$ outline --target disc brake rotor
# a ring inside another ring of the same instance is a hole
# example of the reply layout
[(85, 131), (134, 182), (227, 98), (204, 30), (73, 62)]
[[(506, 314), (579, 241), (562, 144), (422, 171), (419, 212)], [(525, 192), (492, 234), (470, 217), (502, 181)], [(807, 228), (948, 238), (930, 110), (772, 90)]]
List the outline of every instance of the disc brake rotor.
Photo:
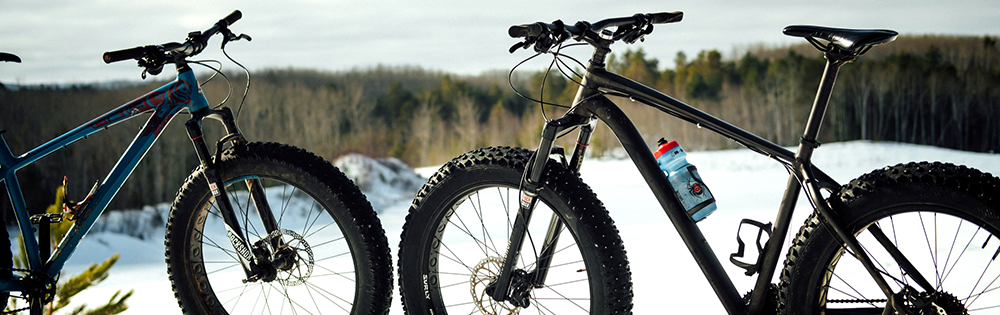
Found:
[(310, 246), (302, 236), (293, 231), (285, 229), (279, 229), (269, 234), (264, 240), (266, 244), (275, 244), (275, 241), (279, 241), (277, 248), (272, 248), (271, 251), (276, 258), (289, 260), (286, 268), (278, 268), (278, 274), (275, 280), (285, 286), (295, 286), (300, 285), (306, 282), (312, 274), (314, 266), (314, 255)]
[(519, 313), (520, 308), (512, 306), (504, 302), (498, 302), (494, 300), (486, 293), (486, 289), (491, 282), (495, 281), (498, 277), (504, 261), (498, 257), (489, 257), (482, 260), (474, 267), (470, 282), (470, 290), (474, 302), (476, 306), (482, 314), (497, 315), (513, 315)]

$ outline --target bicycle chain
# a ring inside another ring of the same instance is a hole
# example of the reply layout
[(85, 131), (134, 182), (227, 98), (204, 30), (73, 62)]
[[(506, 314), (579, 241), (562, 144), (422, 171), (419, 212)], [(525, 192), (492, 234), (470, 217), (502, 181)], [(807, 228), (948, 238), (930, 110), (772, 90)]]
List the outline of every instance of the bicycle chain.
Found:
[(867, 304), (874, 303), (884, 303), (888, 301), (887, 299), (834, 299), (832, 300), (827, 300), (827, 303), (863, 303)]

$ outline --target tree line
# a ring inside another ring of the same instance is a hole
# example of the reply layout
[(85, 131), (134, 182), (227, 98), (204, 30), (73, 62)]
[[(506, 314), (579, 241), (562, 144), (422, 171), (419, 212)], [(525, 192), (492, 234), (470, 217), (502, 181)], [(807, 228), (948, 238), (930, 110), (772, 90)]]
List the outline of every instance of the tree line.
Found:
[[(253, 72), (250, 95), (239, 108), (245, 76), (229, 73), (234, 92), (226, 105), (239, 110), (239, 125), (251, 141), (277, 141), (304, 147), (331, 160), (351, 151), (377, 157), (393, 156), (416, 166), (437, 165), (474, 148), (491, 145), (536, 146), (543, 119), (538, 104), (519, 97), (508, 85), (536, 98), (544, 92), (544, 101), (570, 105), (579, 79), (565, 78), (557, 71), (515, 71), (509, 84), (507, 71), (488, 72), (477, 76), (463, 76), (409, 67), (380, 67), (339, 72), (292, 69), (276, 69)], [(906, 142), (983, 152), (1000, 151), (1000, 50), (994, 37), (917, 36), (900, 38), (895, 42), (877, 47), (841, 71), (820, 141), (840, 141), (862, 139)], [(796, 145), (823, 69), (823, 56), (806, 44), (788, 47), (748, 49), (727, 59), (718, 51), (703, 51), (692, 57), (680, 52), (668, 68), (639, 49), (612, 54), (607, 67), (781, 145)], [(0, 88), (0, 128), (8, 130), (3, 136), (17, 155), (166, 82), (158, 81), (139, 84), (55, 86)], [(17, 173), (32, 209), (42, 209), (52, 202), (51, 194), (66, 175), (71, 199), (79, 199), (111, 169), (144, 121), (136, 118), (70, 146)], [(172, 200), (179, 185), (198, 163), (181, 124), (187, 116), (181, 113), (165, 131), (110, 207), (127, 208)], [(678, 140), (688, 149), (703, 150), (735, 147), (733, 142), (625, 99), (616, 99), (652, 145), (660, 136)], [(202, 86), (211, 103), (229, 95), (230, 85), (218, 78)], [(599, 128), (591, 151), (601, 155), (618, 146), (606, 128)], [(210, 139), (221, 137), (221, 127), (209, 120), (205, 124)], [(557, 117), (563, 110), (549, 107), (544, 112), (547, 118)]]

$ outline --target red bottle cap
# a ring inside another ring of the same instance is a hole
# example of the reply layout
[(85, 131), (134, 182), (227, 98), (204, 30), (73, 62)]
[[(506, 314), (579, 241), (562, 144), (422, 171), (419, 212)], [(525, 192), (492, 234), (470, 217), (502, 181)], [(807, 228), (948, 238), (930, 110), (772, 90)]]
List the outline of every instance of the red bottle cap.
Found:
[(679, 145), (677, 141), (671, 141), (667, 142), (666, 140), (661, 138), (659, 142), (659, 146), (658, 148), (654, 153), (654, 158), (659, 158), (660, 156), (674, 148), (678, 147)]

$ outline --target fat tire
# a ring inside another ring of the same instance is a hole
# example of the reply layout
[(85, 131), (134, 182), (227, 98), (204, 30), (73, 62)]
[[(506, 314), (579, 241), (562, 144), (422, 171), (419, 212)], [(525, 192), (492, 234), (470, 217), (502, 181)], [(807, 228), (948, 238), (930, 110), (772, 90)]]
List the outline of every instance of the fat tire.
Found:
[[(436, 231), (449, 225), (449, 219), (461, 200), (480, 188), (495, 186), (513, 188), (512, 195), (516, 196), (524, 170), (533, 153), (525, 149), (505, 147), (491, 147), (476, 150), (458, 157), (443, 166), (418, 193), (409, 211), (401, 236), (398, 265), (400, 290), (404, 308), (408, 314), (445, 314), (449, 312), (442, 303), (441, 284), (436, 282), (437, 276), (431, 268), (431, 261), (447, 258), (433, 249), (432, 243), (442, 248), (448, 244), (435, 244)], [(548, 160), (540, 195), (539, 205), (545, 204), (554, 209), (566, 225), (581, 252), (588, 276), (591, 295), (589, 305), (582, 303), (593, 314), (630, 314), (632, 305), (632, 289), (629, 266), (623, 244), (616, 228), (607, 211), (588, 186), (575, 174), (556, 161)], [(507, 239), (503, 236), (493, 236), (493, 241), (499, 244), (495, 250), (501, 253), (506, 249)], [(548, 222), (550, 215), (536, 209), (532, 221)], [(535, 235), (535, 242), (541, 243), (542, 235)], [(517, 211), (515, 196), (512, 211)], [(522, 250), (521, 257), (531, 254)], [(463, 315), (470, 310), (462, 308)], [(553, 309), (542, 313), (554, 313)]]
[[(919, 213), (944, 214), (962, 219), (964, 223), (975, 223), (996, 238), (1000, 233), (1000, 178), (966, 167), (943, 163), (913, 162), (883, 168), (853, 180), (826, 200), (840, 221), (856, 235), (860, 235), (868, 226), (881, 219), (894, 215)], [(819, 217), (814, 213), (806, 221), (792, 242), (780, 277), (779, 308), (781, 314), (820, 314), (825, 307), (827, 287), (831, 285), (831, 274), (842, 256), (846, 260), (855, 260), (843, 248)], [(866, 280), (873, 287), (875, 282), (866, 274), (854, 277), (860, 285)], [(927, 256), (906, 255), (916, 265), (919, 259), (930, 260)], [(934, 272), (928, 274), (926, 269), (921, 269), (928, 281), (935, 282)], [(950, 292), (946, 282), (943, 292), (965, 294), (969, 292)], [(903, 228), (920, 230), (922, 226), (907, 226)], [(996, 248), (996, 243), (990, 243), (990, 255)], [(888, 225), (881, 222), (884, 231)], [(880, 305), (873, 303), (873, 309)], [(893, 278), (886, 277), (891, 283)]]
[[(391, 302), (392, 280), (392, 266), (386, 238), (380, 222), (367, 199), (348, 177), (327, 161), (307, 151), (287, 145), (274, 143), (250, 143), (228, 149), (222, 153), (221, 160), (216, 163), (220, 177), (226, 182), (250, 176), (279, 180), (293, 186), (322, 206), (336, 224), (329, 228), (338, 228), (346, 241), (354, 265), (346, 268), (354, 272), (355, 287), (353, 300), (344, 302), (351, 314), (387, 314)], [(167, 221), (165, 242), (168, 273), (178, 303), (185, 314), (228, 314), (212, 289), (220, 283), (210, 283), (202, 257), (202, 238), (199, 229), (205, 225), (207, 204), (215, 203), (200, 166), (187, 179), (173, 202)], [(281, 305), (269, 305), (271, 312), (295, 302), (302, 306), (310, 306), (309, 296), (295, 296), (293, 301), (286, 301)], [(252, 290), (256, 284), (262, 286), (261, 292), (269, 285), (281, 289), (283, 284), (259, 282), (245, 284)], [(311, 242), (315, 249), (332, 240), (323, 239)], [(239, 302), (249, 304), (258, 303), (255, 295)], [(310, 284), (303, 286), (313, 286), (312, 294), (329, 289)], [(277, 218), (280, 214), (273, 200), (269, 200)], [(220, 245), (232, 249), (226, 238), (222, 237)], [(322, 310), (324, 314), (345, 311), (342, 309)], [(279, 216), (279, 228), (296, 229), (282, 224)], [(265, 309), (261, 307), (253, 313), (264, 313)], [(242, 274), (239, 264), (233, 268)], [(260, 238), (252, 235), (251, 243)], [(248, 229), (244, 221), (242, 228)]]

